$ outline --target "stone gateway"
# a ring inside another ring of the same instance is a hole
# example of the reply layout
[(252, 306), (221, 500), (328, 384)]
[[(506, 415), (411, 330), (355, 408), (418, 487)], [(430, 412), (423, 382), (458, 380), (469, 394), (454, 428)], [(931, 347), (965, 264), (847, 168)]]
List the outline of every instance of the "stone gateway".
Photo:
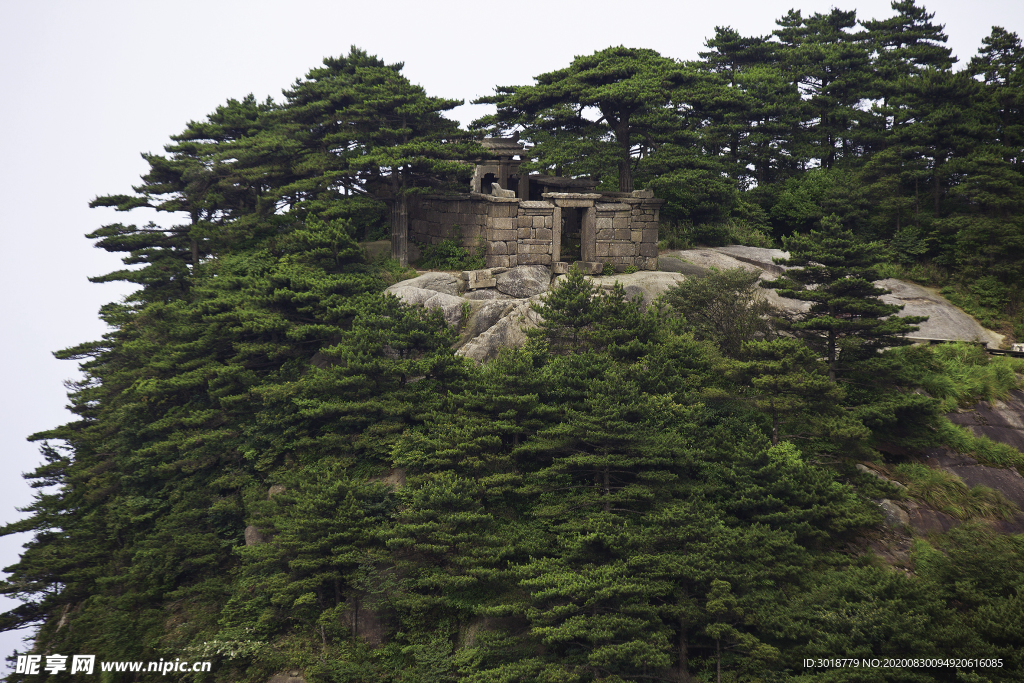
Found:
[[(522, 265), (544, 265), (556, 272), (565, 272), (569, 264), (579, 262), (583, 272), (596, 273), (609, 263), (620, 273), (631, 266), (639, 270), (656, 269), (659, 211), (664, 200), (654, 198), (651, 191), (615, 192), (593, 192), (595, 181), (520, 173), (518, 162), (510, 157), (527, 154), (520, 142), (506, 139), (485, 139), (481, 144), (499, 158), (478, 163), (469, 193), (442, 195), (414, 195), (409, 198), (408, 239), (421, 244), (434, 244), (452, 238), (464, 247), (484, 254), (486, 266), (510, 268)], [(406, 265), (406, 251), (398, 246), (404, 239), (393, 242), (393, 257)]]

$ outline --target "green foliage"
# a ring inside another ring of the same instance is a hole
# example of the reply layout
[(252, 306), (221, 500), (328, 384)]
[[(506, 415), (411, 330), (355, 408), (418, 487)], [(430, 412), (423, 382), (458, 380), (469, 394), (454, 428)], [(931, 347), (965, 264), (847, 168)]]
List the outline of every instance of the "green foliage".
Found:
[[(866, 437), (864, 427), (852, 420), (841, 407), (844, 394), (834, 383), (829, 382), (826, 368), (815, 354), (798, 340), (790, 338), (742, 342), (740, 357), (743, 359), (729, 370), (743, 387), (749, 387), (749, 393), (743, 397), (770, 417), (772, 445), (778, 445), (781, 439), (797, 439), (834, 438), (848, 440)], [(813, 452), (815, 447), (811, 446), (806, 449)]]
[(669, 289), (663, 296), (664, 300), (678, 315), (682, 316), (698, 338), (712, 341), (717, 344), (724, 354), (734, 357), (738, 356), (743, 343), (759, 337), (771, 337), (774, 332), (771, 316), (778, 312), (764, 297), (759, 288), (759, 275), (757, 271), (736, 268), (722, 271), (713, 271), (703, 278), (688, 278)]
[(795, 267), (774, 281), (766, 282), (764, 286), (779, 290), (781, 296), (812, 302), (809, 312), (790, 326), (793, 330), (807, 336), (821, 346), (828, 363), (830, 380), (835, 381), (838, 373), (840, 344), (847, 339), (857, 346), (847, 345), (846, 355), (870, 353), (878, 349), (906, 344), (902, 336), (917, 329), (913, 324), (927, 319), (922, 317), (897, 317), (900, 306), (884, 304), (879, 297), (888, 291), (871, 284), (877, 277), (876, 265), (881, 261), (880, 245), (862, 243), (848, 230), (841, 229), (835, 215), (823, 222), (823, 230), (789, 237), (783, 242), (792, 255), (779, 263)]
[(1020, 387), (1020, 382), (1014, 374), (1024, 372), (1024, 360), (1008, 357), (990, 358), (981, 345), (957, 342), (938, 345), (930, 349), (936, 365), (920, 378), (921, 385), (929, 394), (942, 401), (942, 411), (947, 412), (956, 411), (958, 407), (965, 407), (979, 400), (1004, 399), (1010, 391)]
[[(480, 367), (454, 355), (456, 333), (440, 315), (379, 294), (411, 272), (390, 261), (365, 263), (355, 237), (376, 238), (410, 192), (457, 188), (482, 150), (442, 114), (459, 102), (430, 97), (392, 66), (356, 48), (296, 80), (281, 103), (232, 100), (172, 138), (163, 155), (144, 155), (148, 170), (133, 194), (98, 197), (92, 204), (127, 211), (146, 206), (178, 217), (171, 227), (110, 224), (92, 233), (99, 247), (124, 256), (125, 267), (95, 281), (127, 280), (141, 286), (126, 302), (104, 306), (105, 338), (58, 353), (82, 362), (84, 379), (70, 387), (74, 422), (40, 434), (44, 463), (28, 477), (38, 493), (25, 518), (2, 531), (34, 534), (1, 590), (23, 603), (1, 616), (3, 629), (37, 625), (35, 652), (90, 652), (105, 660), (214, 658), (213, 681), (265, 681), (277, 672), (300, 668), (308, 681), (546, 681), (840, 678), (839, 671), (801, 673), (805, 657), (1003, 656), (1004, 669), (962, 673), (967, 679), (1019, 680), (1023, 666), (1021, 538), (966, 524), (914, 547), (912, 574), (890, 571), (850, 552), (883, 516), (868, 496), (893, 492), (856, 474), (848, 461), (943, 444), (987, 464), (1024, 470), (1024, 454), (950, 424), (940, 412), (1019, 388), (1020, 361), (988, 358), (972, 345), (897, 348), (913, 322), (878, 301), (876, 263), (890, 258), (886, 271), (953, 287), (950, 296), (997, 322), (1020, 314), (1022, 49), (1018, 37), (996, 27), (965, 73), (953, 73), (942, 29), (912, 0), (899, 1), (891, 18), (861, 22), (849, 11), (782, 17), (774, 36), (747, 37), (720, 26), (697, 62), (683, 65), (648, 50), (609, 48), (491, 97), (499, 111), (479, 125), (538, 143), (523, 167), (589, 176), (607, 188), (650, 187), (663, 200), (665, 246), (732, 243), (771, 247), (768, 231), (784, 234), (793, 267), (776, 286), (813, 306), (790, 330), (810, 341), (774, 334), (752, 275), (736, 270), (688, 280), (648, 311), (619, 284), (600, 292), (575, 268), (547, 295), (528, 344)], [(893, 469), (915, 497), (964, 520), (1008, 518), (1015, 509), (996, 493), (905, 463)], [(434, 268), (469, 269), (483, 264), (451, 239), (427, 253)], [(902, 680), (932, 680), (932, 671), (901, 671)]]
[(1011, 519), (1018, 510), (1016, 506), (997, 491), (983, 486), (969, 487), (958, 477), (943, 470), (934, 469), (922, 464), (908, 463), (895, 466), (893, 472), (897, 480), (907, 485), (909, 495), (926, 503), (934, 509), (944, 512), (964, 521), (982, 518)]
[[(673, 85), (684, 78), (680, 64), (649, 49), (626, 48), (621, 46), (604, 49), (588, 56), (579, 56), (566, 68), (536, 76), (536, 85), (528, 86), (496, 87), (496, 95), (478, 99), (477, 103), (497, 104), (497, 114), (473, 123), (476, 128), (488, 127), (497, 134), (524, 127), (529, 141), (537, 132), (540, 156), (531, 171), (549, 168), (564, 169), (571, 175), (592, 171), (584, 165), (593, 157), (606, 158), (617, 167), (618, 191), (633, 191), (633, 149), (637, 144), (649, 148), (665, 122), (659, 111), (670, 101)], [(600, 113), (595, 119), (590, 116), (588, 109), (595, 109)]]
[(420, 264), (423, 268), (445, 270), (476, 270), (484, 267), (484, 257), (482, 253), (475, 253), (462, 246), (455, 239), (446, 239), (434, 244), (424, 246), (422, 258)]

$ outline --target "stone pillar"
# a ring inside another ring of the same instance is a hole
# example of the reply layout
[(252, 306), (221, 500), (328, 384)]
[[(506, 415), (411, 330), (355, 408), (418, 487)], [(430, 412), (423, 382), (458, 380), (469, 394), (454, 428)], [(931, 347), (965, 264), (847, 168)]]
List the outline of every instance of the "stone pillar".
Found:
[(523, 200), (529, 200), (529, 174), (522, 171), (519, 175), (519, 183), (517, 197)]
[(561, 228), (562, 224), (562, 211), (561, 207), (556, 206), (553, 210), (552, 241), (552, 263), (557, 262), (561, 260), (560, 255)]
[(596, 225), (597, 221), (595, 208), (592, 206), (583, 209), (581, 232), (581, 260), (587, 262), (594, 262), (597, 260), (596, 251)]
[(509, 158), (505, 157), (501, 157), (499, 163), (499, 174), (498, 183), (502, 189), (508, 189), (509, 171)]

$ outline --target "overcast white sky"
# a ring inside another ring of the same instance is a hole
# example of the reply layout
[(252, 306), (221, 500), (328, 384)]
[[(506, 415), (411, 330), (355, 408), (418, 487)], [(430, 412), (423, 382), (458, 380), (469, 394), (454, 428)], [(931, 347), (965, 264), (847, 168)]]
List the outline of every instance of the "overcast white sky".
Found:
[[(4, 476), (0, 485), (0, 522), (18, 519), (15, 507), (30, 503), (31, 491), (19, 475), (38, 464), (37, 446), (24, 441), (28, 434), (67, 422), (63, 381), (77, 376), (75, 364), (55, 360), (50, 352), (100, 337), (105, 329), (95, 315), (101, 305), (127, 294), (125, 286), (89, 284), (85, 278), (117, 268), (117, 259), (95, 248), (83, 236), (105, 223), (149, 221), (149, 217), (86, 207), (98, 195), (129, 192), (146, 168), (140, 152), (157, 152), (191, 120), (200, 120), (229, 98), (274, 96), (327, 57), (345, 54), (353, 44), (389, 62), (404, 61), (405, 75), (431, 95), (468, 100), (491, 93), (494, 86), (530, 83), (533, 76), (569, 65), (573, 57), (616, 45), (650, 48), (675, 59), (694, 59), (716, 25), (731, 26), (745, 35), (766, 35), (791, 7), (808, 14), (855, 8), (862, 19), (891, 17), (890, 0), (785, 0), (654, 1), (436, 2), (401, 0), (367, 2), (300, 0), (290, 2), (193, 0), (160, 3), (94, 0), (90, 2), (5, 3), (0, 29), (0, 129), (6, 135), (0, 155), (0, 212), (4, 261), (0, 267), (0, 309), (3, 404), (0, 408), (0, 452)], [(923, 3), (947, 29), (949, 44), (963, 67), (995, 24), (1024, 35), (1024, 4), (1018, 0), (935, 0)], [(15, 563), (23, 538), (0, 539), (0, 568)], [(19, 634), (0, 634), (0, 657), (21, 646)], [(465, 124), (487, 108), (464, 106), (453, 113)]]

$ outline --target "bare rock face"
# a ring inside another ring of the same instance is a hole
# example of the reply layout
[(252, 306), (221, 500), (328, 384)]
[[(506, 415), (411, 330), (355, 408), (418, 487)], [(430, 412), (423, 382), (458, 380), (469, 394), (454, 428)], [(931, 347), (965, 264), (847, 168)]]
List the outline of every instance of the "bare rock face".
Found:
[(394, 489), (402, 488), (406, 482), (406, 470), (403, 468), (392, 468), (386, 475), (375, 477), (371, 477), (369, 481), (374, 482), (378, 482), (386, 484)]
[(518, 266), (498, 275), (496, 287), (499, 292), (520, 299), (528, 298), (547, 291), (551, 281), (551, 271), (547, 266), (539, 265)]
[(888, 526), (896, 528), (903, 527), (908, 527), (910, 524), (910, 518), (908, 513), (891, 500), (887, 499), (881, 499), (878, 503), (885, 515), (885, 522)]
[(773, 274), (780, 274), (790, 267), (774, 263), (774, 259), (788, 259), (790, 255), (784, 250), (735, 245), (716, 247), (713, 250), (727, 255), (741, 262), (753, 265)]
[(468, 300), (510, 300), (514, 298), (506, 294), (501, 293), (496, 289), (490, 288), (488, 289), (481, 289), (468, 292), (462, 296)]
[(431, 290), (409, 286), (398, 286), (407, 284), (403, 282), (386, 290), (404, 302), (411, 305), (421, 304), (428, 309), (441, 308), (446, 322), (452, 325), (458, 325), (461, 321), (463, 313), (462, 307), (465, 301), (462, 297)]
[(298, 670), (294, 670), (277, 674), (276, 674), (269, 679), (267, 683), (306, 683), (305, 679), (302, 676), (302, 672)]
[(268, 536), (260, 531), (255, 525), (247, 525), (244, 531), (245, 546), (253, 546), (265, 543), (269, 540)]
[(465, 322), (461, 338), (463, 343), (468, 342), (482, 334), (495, 325), (504, 314), (509, 311), (511, 307), (516, 305), (517, 300), (469, 300), (469, 314)]
[[(608, 276), (585, 276), (598, 291), (611, 291), (616, 282), (622, 284), (628, 300), (641, 298), (644, 306), (648, 306), (669, 288), (686, 279), (684, 275), (673, 272), (651, 271), (639, 271), (631, 274), (622, 273)], [(560, 275), (555, 278), (552, 287), (557, 288), (565, 279), (567, 275)]]
[(405, 287), (412, 287), (452, 295), (458, 295), (463, 285), (462, 280), (455, 275), (445, 272), (428, 272), (411, 279), (399, 282), (387, 288), (385, 292), (392, 292), (397, 289)]
[(536, 327), (542, 319), (539, 313), (533, 310), (531, 304), (540, 297), (535, 297), (531, 300), (520, 300), (510, 303), (496, 323), (484, 332), (471, 340), (457, 351), (457, 355), (464, 356), (481, 364), (497, 357), (501, 349), (522, 346), (527, 342), (527, 330)]
[(663, 254), (658, 257), (658, 267), (660, 271), (680, 273), (690, 277), (702, 277), (706, 276), (708, 272), (707, 268), (688, 262), (677, 255), (669, 254)]
[(927, 321), (918, 324), (920, 331), (909, 333), (909, 337), (972, 341), (982, 341), (992, 347), (998, 347), (1004, 337), (982, 327), (975, 319), (951, 304), (939, 295), (915, 284), (890, 278), (874, 282), (875, 285), (892, 291), (881, 298), (884, 303), (904, 306), (903, 310), (898, 313), (900, 317), (921, 315), (930, 317)]
[[(912, 338), (982, 341), (995, 348), (1002, 342), (1003, 336), (984, 328), (972, 317), (947, 301), (940, 295), (915, 284), (895, 279), (884, 279), (873, 283), (892, 292), (881, 297), (882, 302), (904, 306), (897, 316), (928, 316), (928, 320), (919, 324), (920, 330), (907, 335)], [(790, 255), (782, 250), (732, 245), (705, 249), (692, 249), (669, 252), (659, 255), (659, 267), (663, 270), (672, 270), (693, 276), (695, 268), (706, 273), (711, 267), (722, 270), (739, 267), (753, 271), (760, 271), (763, 280), (772, 280), (789, 268), (774, 263), (774, 258), (786, 258)], [(769, 302), (779, 308), (792, 313), (807, 312), (811, 303), (780, 297), (775, 290), (765, 289), (764, 293)]]

